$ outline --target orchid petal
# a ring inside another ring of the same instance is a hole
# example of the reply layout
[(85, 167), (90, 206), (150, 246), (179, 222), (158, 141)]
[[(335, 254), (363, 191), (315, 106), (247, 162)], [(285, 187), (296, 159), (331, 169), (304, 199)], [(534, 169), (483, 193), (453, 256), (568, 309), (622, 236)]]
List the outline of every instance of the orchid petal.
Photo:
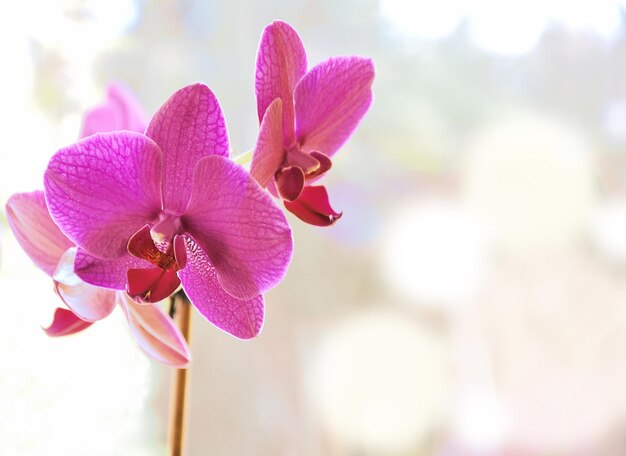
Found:
[(73, 246), (71, 242), (60, 230), (55, 224), (49, 214), (42, 191), (36, 191), (29, 193), (19, 193), (11, 196), (6, 205), (6, 212), (8, 223), (20, 245), (35, 264), (48, 275), (52, 276), (61, 257), (67, 249)]
[[(223, 288), (230, 294), (241, 299), (253, 298), (273, 287), (285, 276), (292, 255), (293, 245), (291, 230), (284, 215), (271, 198), (242, 167), (222, 157), (206, 157), (198, 163), (194, 174), (192, 195), (185, 215), (181, 217), (181, 222), (200, 245), (217, 271), (218, 279)], [(187, 254), (187, 263), (193, 260)]]
[(282, 110), (283, 140), (285, 146), (290, 146), (294, 139), (294, 119), (293, 92), (296, 85), (305, 73), (307, 68), (307, 62), (305, 50), (300, 38), (295, 30), (287, 23), (280, 21), (275, 21), (264, 29), (257, 54), (255, 82), (255, 89), (259, 122), (261, 121), (270, 104), (277, 98), (282, 99)]
[(63, 255), (53, 276), (55, 284), (55, 290), (64, 302), (77, 316), (86, 321), (96, 321), (106, 317), (111, 313), (115, 305), (115, 292), (107, 289), (93, 286), (82, 281), (73, 271), (77, 247), (72, 247)]
[(328, 195), (324, 186), (306, 186), (297, 200), (293, 201), (285, 201), (284, 204), (286, 208), (300, 219), (307, 223), (318, 226), (332, 226), (342, 215), (342, 213), (338, 213), (332, 209), (330, 205)]
[(84, 281), (95, 286), (119, 290), (126, 290), (127, 284), (127, 271), (130, 269), (138, 269), (151, 267), (151, 263), (128, 254), (113, 260), (105, 260), (91, 255), (79, 248), (74, 263), (74, 272)]
[(195, 165), (202, 157), (212, 155), (229, 157), (229, 143), (225, 121), (217, 99), (213, 93), (206, 85), (197, 83), (180, 89), (170, 97), (154, 116), (147, 127), (146, 135), (154, 140), (163, 150), (163, 207), (173, 212), (183, 212), (191, 194), (191, 182)]
[(113, 132), (93, 135), (69, 147), (62, 149), (53, 156), (46, 171), (44, 179), (47, 203), (53, 219), (67, 236), (79, 246), (92, 254), (105, 259), (119, 258), (127, 253), (127, 243), (130, 237), (148, 221), (154, 219), (161, 209), (160, 187), (162, 154), (158, 146), (151, 140), (143, 135), (130, 132)]
[(54, 315), (51, 325), (46, 328), (42, 328), (47, 335), (51, 337), (56, 337), (65, 336), (77, 333), (85, 329), (90, 326), (93, 322), (88, 322), (81, 319), (70, 310), (62, 308), (57, 308)]
[(179, 272), (183, 288), (193, 305), (207, 320), (222, 330), (236, 337), (243, 339), (249, 339), (259, 334), (263, 325), (264, 315), (264, 302), (262, 294), (249, 299), (240, 300), (225, 292), (219, 282), (216, 269), (211, 262), (209, 258), (199, 245), (190, 236), (185, 236), (188, 262), (187, 267)]
[(250, 173), (262, 187), (266, 187), (268, 183), (279, 169), (285, 158), (285, 150), (283, 146), (282, 135), (282, 102), (279, 97), (270, 104), (263, 117), (261, 124), (258, 138), (256, 143), (250, 168)]
[(278, 193), (282, 199), (292, 201), (298, 198), (304, 188), (305, 176), (301, 168), (293, 166), (289, 166), (282, 169), (277, 175), (276, 182), (276, 186)]
[(82, 138), (89, 136), (95, 133), (124, 130), (133, 131), (143, 133), (146, 126), (146, 118), (141, 106), (134, 96), (131, 91), (119, 84), (110, 84), (107, 89), (107, 98), (106, 102), (91, 109), (85, 114), (80, 136)]
[(331, 157), (350, 136), (373, 102), (371, 87), (374, 77), (374, 67), (371, 60), (358, 57), (335, 57), (327, 60), (312, 68), (301, 80), (295, 88), (296, 136), (304, 151), (319, 151)]
[(127, 318), (130, 330), (141, 349), (149, 356), (158, 361), (174, 367), (181, 368), (187, 367), (191, 357), (187, 342), (173, 320), (169, 317), (156, 305), (142, 305), (135, 302), (125, 293), (118, 293), (118, 302), (123, 309)]

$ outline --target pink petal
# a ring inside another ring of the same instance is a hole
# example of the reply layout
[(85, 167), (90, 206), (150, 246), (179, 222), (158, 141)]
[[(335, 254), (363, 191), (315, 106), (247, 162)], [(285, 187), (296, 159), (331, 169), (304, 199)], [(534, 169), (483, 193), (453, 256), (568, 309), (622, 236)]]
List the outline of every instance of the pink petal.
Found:
[(61, 259), (53, 276), (57, 293), (68, 307), (78, 316), (84, 320), (93, 322), (104, 318), (111, 313), (115, 305), (115, 292), (108, 289), (93, 286), (82, 281), (74, 272), (74, 261), (76, 254), (76, 246), (67, 250)]
[(49, 214), (46, 205), (43, 191), (35, 191), (30, 193), (19, 193), (11, 196), (6, 205), (6, 212), (8, 223), (20, 245), (35, 264), (47, 274), (52, 276), (61, 257), (67, 249), (73, 246), (71, 242), (59, 229), (55, 224)]
[(229, 334), (242, 339), (249, 339), (259, 334), (263, 325), (264, 313), (264, 303), (263, 296), (259, 295), (250, 299), (242, 300), (236, 298), (224, 291), (218, 279), (216, 270), (209, 258), (198, 244), (187, 235), (186, 239), (188, 260), (187, 267), (179, 272), (183, 288), (193, 305), (207, 320)]
[(187, 343), (172, 319), (168, 316), (156, 305), (142, 305), (135, 303), (126, 293), (118, 293), (118, 302), (125, 312), (129, 325), (130, 330), (138, 344), (147, 355), (158, 361), (171, 366), (179, 368), (187, 367), (191, 357)]
[(65, 336), (77, 333), (89, 327), (92, 323), (82, 320), (71, 311), (63, 308), (57, 308), (54, 314), (53, 321), (49, 327), (43, 329), (48, 336), (53, 337)]
[(304, 222), (318, 226), (332, 226), (342, 215), (342, 213), (338, 213), (332, 209), (330, 205), (328, 195), (324, 186), (306, 186), (297, 200), (293, 201), (285, 201), (284, 204), (286, 208)]
[(204, 156), (212, 155), (229, 156), (229, 143), (225, 121), (217, 99), (206, 85), (199, 83), (182, 88), (169, 98), (154, 116), (147, 127), (146, 135), (153, 139), (163, 150), (163, 207), (174, 212), (183, 212), (191, 194), (191, 181), (196, 163)]
[(158, 146), (148, 138), (140, 134), (128, 132), (114, 132), (93, 135), (69, 147), (62, 149), (53, 156), (46, 171), (44, 179), (47, 203), (53, 219), (72, 241), (93, 255), (107, 259), (119, 258), (127, 253), (127, 243), (131, 236), (147, 222), (155, 218), (161, 210), (160, 186), (162, 154)]
[(295, 90), (296, 136), (304, 151), (319, 151), (331, 157), (349, 137), (367, 111), (372, 101), (371, 87), (374, 77), (374, 67), (371, 60), (358, 57), (338, 57), (324, 61), (309, 71), (298, 84)]
[(282, 135), (282, 101), (278, 98), (273, 101), (265, 112), (261, 124), (258, 138), (254, 151), (250, 169), (250, 173), (262, 187), (266, 187), (268, 183), (281, 166), (285, 157), (285, 150), (283, 146)]
[(269, 106), (276, 98), (282, 99), (283, 130), (285, 146), (290, 146), (294, 140), (294, 121), (293, 92), (296, 85), (305, 73), (307, 68), (306, 54), (300, 38), (295, 30), (287, 23), (280, 21), (275, 21), (264, 29), (258, 51), (256, 64), (255, 87), (257, 102), (258, 117), (260, 122)]
[[(222, 157), (206, 157), (199, 162), (194, 174), (192, 195), (186, 213), (181, 219), (183, 225), (199, 244), (210, 259), (217, 272), (219, 282), (228, 293), (240, 299), (254, 298), (276, 285), (285, 276), (292, 254), (293, 246), (291, 230), (284, 215), (271, 198), (242, 167)], [(187, 263), (193, 260), (187, 254)]]
[(282, 199), (292, 201), (298, 198), (304, 188), (305, 178), (302, 168), (291, 166), (283, 168), (277, 175), (276, 180), (276, 186), (278, 193)]
[(107, 98), (106, 102), (89, 110), (85, 115), (83, 120), (83, 124), (80, 136), (82, 138), (97, 133), (122, 130), (128, 130), (143, 133), (146, 126), (146, 118), (140, 104), (136, 99), (130, 90), (119, 84), (110, 84), (107, 89)]
[(127, 271), (130, 269), (136, 269), (150, 267), (150, 263), (146, 261), (127, 254), (117, 259), (111, 260), (105, 260), (89, 254), (82, 249), (78, 249), (74, 263), (74, 271), (82, 280), (90, 284), (101, 287), (119, 290), (126, 290), (127, 284)]

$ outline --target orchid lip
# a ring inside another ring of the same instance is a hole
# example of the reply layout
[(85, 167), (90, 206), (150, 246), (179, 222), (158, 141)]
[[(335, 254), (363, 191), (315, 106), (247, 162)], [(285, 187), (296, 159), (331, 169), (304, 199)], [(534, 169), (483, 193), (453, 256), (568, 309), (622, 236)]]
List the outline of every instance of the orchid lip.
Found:
[(321, 152), (316, 151), (306, 152), (297, 146), (295, 146), (287, 151), (283, 164), (276, 174), (276, 178), (284, 169), (296, 167), (301, 169), (306, 181), (321, 176), (331, 169), (332, 165), (332, 161), (328, 156)]
[[(130, 269), (127, 273), (127, 293), (138, 302), (147, 303), (154, 303), (166, 298), (175, 292), (181, 284), (176, 272), (186, 265), (186, 258), (177, 247), (181, 242), (176, 240), (182, 236), (175, 234), (181, 225), (178, 217), (172, 218), (165, 217), (153, 227), (146, 225), (135, 233), (128, 242), (128, 251), (132, 255), (152, 263), (152, 267), (140, 269)], [(159, 240), (166, 241), (158, 244), (153, 240), (155, 231)], [(159, 245), (163, 248), (167, 243), (167, 248), (165, 252), (160, 249)]]

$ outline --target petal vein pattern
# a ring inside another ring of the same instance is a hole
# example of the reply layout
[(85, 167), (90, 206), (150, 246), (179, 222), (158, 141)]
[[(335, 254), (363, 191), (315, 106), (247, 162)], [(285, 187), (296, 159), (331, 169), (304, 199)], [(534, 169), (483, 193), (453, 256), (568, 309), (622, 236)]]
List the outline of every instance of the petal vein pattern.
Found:
[(304, 151), (319, 151), (331, 157), (350, 136), (373, 102), (371, 87), (374, 76), (374, 68), (371, 60), (359, 57), (335, 57), (319, 64), (313, 68), (304, 76), (295, 89), (296, 135)]
[(93, 135), (56, 153), (50, 161), (44, 177), (45, 193), (51, 216), (68, 238), (87, 252), (104, 259), (118, 258), (127, 253), (128, 239), (149, 220), (155, 219), (161, 208), (160, 186), (161, 182), (162, 154), (158, 146), (144, 135), (128, 132), (115, 132)]
[(242, 167), (224, 158), (215, 156), (202, 159), (198, 164), (194, 174), (192, 195), (186, 212), (182, 219), (182, 223), (208, 256), (216, 269), (220, 284), (231, 295), (241, 299), (253, 298), (276, 285), (285, 275), (293, 250), (291, 230), (283, 213)]
[(185, 237), (188, 261), (187, 267), (179, 272), (183, 288), (195, 307), (207, 320), (224, 331), (241, 339), (249, 339), (259, 334), (263, 326), (264, 314), (264, 300), (262, 294), (250, 299), (239, 300), (224, 291), (218, 280), (217, 273), (209, 258), (195, 240), (187, 235)]
[(193, 171), (197, 162), (202, 158), (210, 155), (229, 156), (229, 144), (226, 124), (218, 100), (210, 89), (205, 84), (195, 84), (182, 88), (170, 97), (154, 116), (147, 127), (146, 135), (155, 141), (163, 152), (163, 206), (173, 212), (182, 213), (187, 205), (191, 190), (189, 183), (193, 176)]

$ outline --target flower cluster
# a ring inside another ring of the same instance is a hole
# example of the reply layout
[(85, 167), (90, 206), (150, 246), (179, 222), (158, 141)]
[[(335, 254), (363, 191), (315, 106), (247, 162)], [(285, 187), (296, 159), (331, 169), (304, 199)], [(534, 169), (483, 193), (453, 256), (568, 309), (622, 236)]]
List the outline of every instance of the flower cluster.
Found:
[(333, 224), (342, 215), (331, 209), (325, 187), (312, 185), (331, 168), (331, 157), (349, 137), (371, 104), (374, 69), (370, 60), (356, 57), (331, 58), (307, 71), (306, 54), (295, 30), (283, 22), (275, 22), (264, 30), (257, 58), (256, 89), (260, 129), (249, 172), (231, 159), (226, 124), (216, 96), (206, 85), (198, 83), (177, 90), (147, 122), (139, 105), (124, 87), (110, 86), (106, 103), (86, 113), (80, 141), (58, 151), (51, 159), (44, 176), (44, 191), (14, 194), (6, 204), (7, 218), (16, 238), (35, 264), (53, 279), (55, 291), (68, 308), (57, 308), (52, 324), (44, 330), (51, 336), (70, 335), (109, 315), (117, 304), (123, 309), (134, 337), (147, 355), (172, 366), (183, 367), (190, 361), (189, 347), (171, 318), (156, 304), (182, 288), (194, 307), (211, 323), (237, 338), (248, 339), (260, 333), (264, 317), (264, 293), (278, 284), (284, 277), (293, 254), (291, 227), (272, 197), (283, 199), (286, 208), (302, 220), (321, 227)]

